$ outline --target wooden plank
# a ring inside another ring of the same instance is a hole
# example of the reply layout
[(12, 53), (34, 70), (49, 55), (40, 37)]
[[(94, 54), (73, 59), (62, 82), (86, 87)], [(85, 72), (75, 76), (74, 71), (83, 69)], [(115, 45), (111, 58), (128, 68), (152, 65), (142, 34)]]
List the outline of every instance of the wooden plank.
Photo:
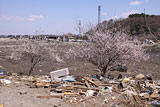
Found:
[(71, 94), (71, 96), (76, 95), (81, 95), (78, 93), (76, 93), (64, 92), (64, 95), (70, 96)]
[(113, 84), (101, 84), (103, 85), (99, 85), (102, 86), (113, 86)]
[(158, 94), (153, 94), (149, 96), (154, 99), (160, 98), (160, 95)]
[(84, 79), (93, 84), (97, 86), (98, 88), (99, 84), (98, 84), (93, 81), (89, 79), (91, 78), (85, 77), (84, 78)]
[(160, 98), (160, 95), (158, 94), (151, 94), (153, 95), (148, 96), (150, 95), (144, 95), (144, 97), (142, 98), (146, 99), (150, 99), (151, 98), (156, 99)]
[(63, 98), (63, 95), (65, 94), (53, 94), (52, 92), (52, 95), (44, 96), (37, 96), (37, 98), (48, 98), (49, 99), (54, 97), (57, 98)]
[(89, 81), (85, 80), (85, 83), (90, 90), (91, 87), (88, 82)]
[(72, 84), (77, 85), (85, 85), (85, 83), (79, 82), (75, 82)]

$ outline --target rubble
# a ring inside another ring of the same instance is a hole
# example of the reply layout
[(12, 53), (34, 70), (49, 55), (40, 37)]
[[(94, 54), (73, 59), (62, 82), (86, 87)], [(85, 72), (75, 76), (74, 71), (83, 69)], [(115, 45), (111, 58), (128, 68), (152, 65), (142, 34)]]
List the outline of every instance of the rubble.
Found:
[(88, 91), (84, 94), (88, 97), (89, 96), (93, 96), (96, 91), (92, 90), (86, 90)]
[[(115, 93), (124, 95), (127, 99), (131, 99), (134, 100), (134, 105), (143, 105), (144, 107), (148, 107), (148, 105), (152, 105), (154, 107), (158, 107), (160, 104), (160, 87), (159, 80), (157, 81), (150, 80), (146, 80), (145, 75), (141, 74), (139, 74), (135, 77), (125, 77), (121, 79), (116, 79), (104, 81), (103, 82), (99, 80), (96, 76), (80, 77), (69, 76), (69, 72), (68, 69), (62, 69), (64, 70), (60, 70), (56, 71), (56, 73), (52, 72), (51, 71), (50, 76), (45, 75), (41, 76), (19, 76), (16, 74), (9, 76), (7, 76), (2, 79), (0, 77), (0, 83), (5, 84), (19, 84), (23, 81), (27, 87), (28, 86), (31, 88), (48, 88), (48, 92), (46, 92), (50, 95), (40, 95), (36, 97), (39, 98), (45, 98), (49, 99), (54, 97), (68, 100), (72, 104), (78, 102), (84, 102), (88, 99), (94, 99), (99, 96), (104, 96), (104, 95), (108, 96), (110, 94)], [(115, 96), (111, 96), (110, 99), (108, 97), (104, 97), (103, 102), (104, 100), (104, 104), (106, 104), (111, 100), (115, 100), (116, 98)], [(20, 91), (19, 94), (26, 94), (28, 93), (24, 91)], [(55, 78), (58, 78), (62, 80), (60, 81), (56, 81)]]
[(151, 104), (151, 105), (155, 107), (159, 107), (160, 105), (160, 103), (156, 101), (152, 101)]
[(0, 71), (0, 75), (4, 75), (5, 73), (5, 71), (1, 70)]
[(138, 79), (143, 79), (145, 76), (143, 74), (139, 74), (135, 77)]
[(63, 68), (65, 69), (61, 69), (59, 70), (53, 71), (50, 73), (52, 80), (59, 81), (63, 80), (59, 77), (61, 77), (68, 76), (69, 74), (69, 72), (68, 68)]
[(0, 83), (4, 84), (2, 85), (7, 85), (11, 83), (11, 81), (6, 79), (0, 79)]

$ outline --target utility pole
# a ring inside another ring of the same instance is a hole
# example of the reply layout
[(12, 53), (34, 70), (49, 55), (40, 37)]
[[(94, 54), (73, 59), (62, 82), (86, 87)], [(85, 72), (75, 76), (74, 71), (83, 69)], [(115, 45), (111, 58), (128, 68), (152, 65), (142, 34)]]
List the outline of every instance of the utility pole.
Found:
[(146, 19), (145, 8), (144, 11), (144, 26), (146, 26)]
[(101, 6), (99, 4), (98, 9), (98, 24), (102, 23), (101, 22)]
[(81, 31), (82, 33), (81, 29), (82, 31), (81, 26), (81, 20), (79, 20), (78, 27), (79, 33), (79, 37), (83, 36), (81, 35)]
[(148, 30), (149, 32), (155, 40), (159, 42), (159, 41), (156, 36), (154, 32), (152, 30), (147, 24), (146, 15), (145, 8), (144, 11), (144, 25)]

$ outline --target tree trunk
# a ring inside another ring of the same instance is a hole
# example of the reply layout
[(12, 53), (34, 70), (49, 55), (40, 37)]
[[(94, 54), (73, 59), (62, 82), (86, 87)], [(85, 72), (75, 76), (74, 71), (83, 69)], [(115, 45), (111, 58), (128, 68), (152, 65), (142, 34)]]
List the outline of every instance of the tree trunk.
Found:
[(101, 71), (101, 76), (105, 78), (106, 78), (107, 66), (105, 67), (103, 67)]
[(31, 67), (29, 71), (28, 77), (29, 76), (30, 76), (33, 70), (33, 67)]
[(30, 76), (34, 68), (37, 63), (33, 63), (35, 64), (32, 64), (31, 68), (30, 68), (28, 76)]

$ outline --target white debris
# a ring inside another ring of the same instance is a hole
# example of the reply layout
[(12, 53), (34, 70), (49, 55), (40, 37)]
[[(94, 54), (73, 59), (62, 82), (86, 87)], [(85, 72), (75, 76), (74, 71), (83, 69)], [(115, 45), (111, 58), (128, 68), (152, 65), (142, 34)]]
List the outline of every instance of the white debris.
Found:
[(11, 81), (6, 79), (0, 79), (0, 81), (2, 84), (7, 85), (11, 83)]

